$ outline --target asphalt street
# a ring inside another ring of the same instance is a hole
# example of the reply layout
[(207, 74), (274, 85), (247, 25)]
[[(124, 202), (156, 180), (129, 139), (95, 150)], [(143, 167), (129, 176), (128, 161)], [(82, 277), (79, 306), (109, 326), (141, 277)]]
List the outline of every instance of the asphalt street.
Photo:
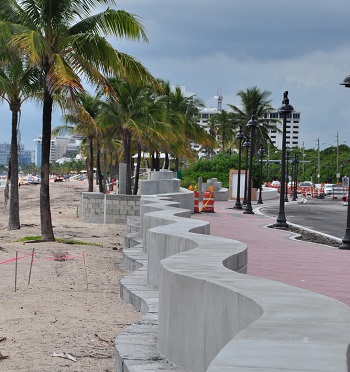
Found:
[[(290, 201), (285, 203), (285, 215), (288, 224), (288, 222), (326, 234), (342, 239), (344, 237), (347, 220), (347, 206), (344, 206), (341, 198), (335, 199), (328, 197), (324, 199), (308, 199), (306, 203), (301, 203), (301, 198), (299, 198), (297, 202)], [(266, 205), (261, 208), (261, 213), (277, 218), (279, 207), (278, 205), (270, 206)]]

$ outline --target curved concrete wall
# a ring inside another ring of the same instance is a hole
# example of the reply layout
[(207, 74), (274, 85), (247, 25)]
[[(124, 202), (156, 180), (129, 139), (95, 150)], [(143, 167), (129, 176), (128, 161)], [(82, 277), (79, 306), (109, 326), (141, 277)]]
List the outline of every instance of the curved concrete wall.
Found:
[[(187, 372), (260, 371), (294, 371), (335, 372), (348, 371), (347, 355), (350, 338), (350, 309), (344, 304), (331, 298), (276, 282), (249, 276), (235, 271), (246, 272), (247, 247), (241, 242), (206, 235), (208, 229), (196, 221), (181, 217), (186, 212), (173, 206), (167, 208), (167, 202), (141, 205), (141, 210), (145, 250), (148, 255), (148, 280), (155, 287), (159, 286), (158, 323), (158, 348), (161, 355)], [(155, 295), (152, 291), (152, 301)]]

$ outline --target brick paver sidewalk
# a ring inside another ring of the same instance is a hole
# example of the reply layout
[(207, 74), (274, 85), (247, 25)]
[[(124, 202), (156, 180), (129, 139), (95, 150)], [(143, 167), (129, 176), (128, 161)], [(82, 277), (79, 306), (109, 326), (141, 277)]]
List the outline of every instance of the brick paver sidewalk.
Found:
[(196, 213), (191, 216), (195, 219), (209, 221), (211, 226), (210, 230), (212, 235), (225, 237), (246, 243), (248, 247), (248, 274), (278, 281), (294, 286), (306, 289), (338, 299), (350, 306), (350, 251), (322, 245), (291, 239), (292, 234), (286, 231), (265, 227), (275, 223), (275, 219), (256, 213), (252, 215), (245, 214), (240, 210), (232, 209), (234, 201), (215, 202), (215, 213)]

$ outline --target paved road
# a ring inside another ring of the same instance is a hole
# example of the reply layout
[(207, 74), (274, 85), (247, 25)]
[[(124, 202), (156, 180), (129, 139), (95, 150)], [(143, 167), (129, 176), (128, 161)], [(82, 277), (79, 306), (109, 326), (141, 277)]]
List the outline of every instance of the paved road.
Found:
[[(340, 199), (333, 200), (332, 198), (327, 197), (324, 199), (312, 199), (307, 201), (307, 203), (291, 202), (285, 203), (285, 215), (288, 222), (292, 223), (323, 233), (342, 239), (344, 237), (346, 226), (347, 208)], [(274, 203), (274, 205), (262, 205), (261, 212), (266, 215), (277, 217), (279, 209), (279, 205)]]

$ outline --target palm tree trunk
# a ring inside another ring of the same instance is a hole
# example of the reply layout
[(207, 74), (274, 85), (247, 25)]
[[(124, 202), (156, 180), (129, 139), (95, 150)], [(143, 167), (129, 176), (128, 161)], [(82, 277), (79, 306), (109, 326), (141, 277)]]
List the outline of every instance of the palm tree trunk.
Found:
[(139, 176), (141, 161), (141, 157), (142, 151), (140, 143), (138, 143), (138, 153), (136, 166), (135, 175), (134, 186), (133, 195), (137, 195), (139, 182)]
[(126, 165), (126, 192), (127, 196), (132, 194), (131, 183), (131, 134), (126, 127), (123, 130), (123, 151), (124, 149), (123, 161)]
[(42, 147), (41, 170), (40, 202), (41, 235), (44, 241), (55, 241), (52, 224), (50, 204), (49, 179), (49, 169), (50, 153), (51, 137), (52, 115), (53, 100), (51, 95), (46, 86), (45, 85), (44, 90), (43, 119), (42, 134)]
[(103, 186), (102, 174), (101, 169), (101, 151), (99, 145), (97, 147), (96, 161), (96, 165), (98, 178), (99, 191), (100, 193), (104, 193)]
[(169, 156), (168, 152), (165, 152), (165, 158), (164, 165), (164, 169), (169, 169), (169, 165), (170, 161), (169, 160)]
[(93, 192), (93, 186), (94, 188), (93, 179), (94, 172), (93, 167), (93, 157), (94, 153), (93, 146), (93, 139), (90, 135), (89, 138), (89, 159), (88, 178), (88, 192)]
[(107, 191), (107, 172), (106, 168), (107, 158), (107, 153), (105, 149), (103, 151), (103, 185), (104, 193), (108, 192)]
[(10, 189), (10, 197), (9, 220), (9, 224), (8, 226), (9, 230), (13, 230), (20, 229), (19, 206), (19, 201), (18, 178), (18, 149), (17, 136), (18, 114), (21, 105), (17, 104), (11, 104), (12, 118), (12, 130), (11, 147), (10, 164), (11, 173), (10, 178), (11, 182)]

